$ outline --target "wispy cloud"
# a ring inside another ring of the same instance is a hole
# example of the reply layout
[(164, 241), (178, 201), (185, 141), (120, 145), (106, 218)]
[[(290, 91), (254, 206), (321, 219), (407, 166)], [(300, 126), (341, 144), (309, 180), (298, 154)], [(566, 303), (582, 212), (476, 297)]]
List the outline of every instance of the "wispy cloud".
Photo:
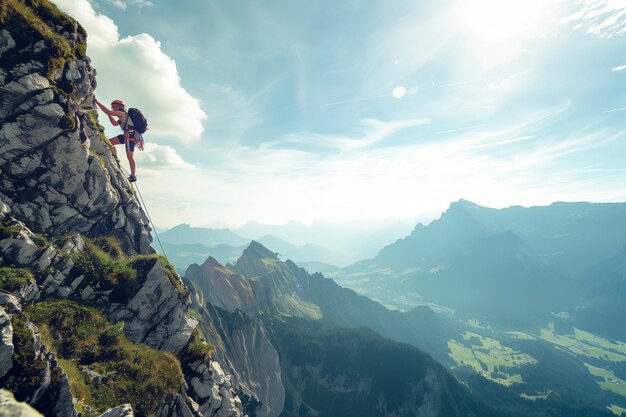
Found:
[(125, 2), (121, 0), (111, 0), (110, 3), (115, 7), (121, 10), (126, 10), (127, 6), (126, 2)]
[(575, 3), (578, 8), (578, 10), (560, 20), (561, 24), (574, 24), (575, 29), (584, 28), (590, 33), (601, 38), (609, 38), (626, 33), (626, 1), (622, 0), (579, 0)]
[(287, 135), (281, 140), (272, 142), (266, 145), (275, 148), (279, 148), (285, 144), (296, 144), (300, 145), (305, 149), (333, 149), (343, 152), (347, 152), (365, 148), (378, 144), (391, 137), (396, 133), (409, 128), (429, 124), (430, 120), (425, 118), (423, 119), (414, 119), (394, 121), (387, 122), (375, 119), (361, 119), (358, 123), (358, 128), (361, 132), (363, 136), (355, 137), (330, 134), (332, 135), (307, 132), (296, 133)]
[(132, 6), (141, 7), (153, 7), (154, 5), (153, 1), (147, 0), (108, 0), (109, 3), (115, 7), (121, 10), (126, 10), (129, 6), (134, 7)]
[(617, 66), (612, 69), (612, 71), (621, 71), (626, 69), (626, 65), (620, 65), (622, 66)]
[(620, 107), (622, 108), (617, 108), (606, 110), (605, 110), (601, 113), (610, 113), (615, 112), (622, 111), (626, 110), (626, 107)]

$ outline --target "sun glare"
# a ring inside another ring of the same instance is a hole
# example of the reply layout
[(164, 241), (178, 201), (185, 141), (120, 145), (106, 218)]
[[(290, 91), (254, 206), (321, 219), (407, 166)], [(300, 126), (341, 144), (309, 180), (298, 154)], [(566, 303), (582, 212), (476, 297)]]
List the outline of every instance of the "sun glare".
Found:
[(406, 88), (402, 86), (396, 86), (392, 91), (392, 96), (397, 99), (403, 98), (406, 94)]
[(522, 51), (524, 42), (545, 33), (549, 15), (550, 16), (556, 3), (554, 0), (475, 0), (471, 1), (460, 0), (456, 5), (454, 12), (457, 28), (478, 51), (483, 56), (486, 66), (493, 66), (508, 63), (518, 58)]

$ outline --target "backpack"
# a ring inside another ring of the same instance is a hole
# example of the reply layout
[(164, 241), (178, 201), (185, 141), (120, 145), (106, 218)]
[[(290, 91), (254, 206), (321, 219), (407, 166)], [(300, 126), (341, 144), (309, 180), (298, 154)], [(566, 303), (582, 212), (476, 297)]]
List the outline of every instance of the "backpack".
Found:
[(148, 124), (146, 119), (140, 110), (136, 108), (129, 108), (127, 114), (130, 118), (132, 122), (133, 129), (142, 134), (148, 130)]

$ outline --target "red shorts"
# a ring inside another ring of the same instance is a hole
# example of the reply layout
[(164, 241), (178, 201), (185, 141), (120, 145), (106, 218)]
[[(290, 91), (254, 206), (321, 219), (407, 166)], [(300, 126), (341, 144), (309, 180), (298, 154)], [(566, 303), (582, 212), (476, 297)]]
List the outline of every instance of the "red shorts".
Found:
[[(130, 131), (125, 134), (121, 134), (117, 136), (118, 141), (119, 140), (120, 144), (125, 144), (126, 146), (127, 151), (132, 152), (134, 152), (135, 144), (136, 142), (135, 137), (135, 133), (134, 131)], [(127, 145), (126, 143), (126, 136), (128, 136), (128, 143)]]

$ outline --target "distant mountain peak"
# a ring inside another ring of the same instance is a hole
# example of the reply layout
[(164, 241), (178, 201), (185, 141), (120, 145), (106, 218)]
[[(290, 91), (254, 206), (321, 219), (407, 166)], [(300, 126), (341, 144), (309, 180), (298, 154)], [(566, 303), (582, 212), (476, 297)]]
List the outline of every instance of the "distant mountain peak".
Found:
[(464, 207), (480, 207), (479, 205), (468, 200), (461, 198), (456, 203)]
[(269, 272), (273, 263), (278, 260), (278, 254), (271, 251), (257, 241), (251, 241), (248, 247), (244, 250), (242, 254), (232, 267), (232, 270), (240, 274), (250, 277), (263, 275)]
[(207, 269), (218, 268), (224, 268), (224, 266), (217, 261), (214, 257), (210, 256), (209, 256), (202, 265), (203, 268), (209, 268)]
[(186, 223), (181, 223), (171, 228), (170, 230), (179, 230), (183, 229), (184, 230), (189, 229), (191, 228), (190, 224)]
[(278, 260), (278, 256), (277, 253), (273, 252), (264, 246), (260, 243), (254, 240), (252, 240), (250, 244), (244, 251), (241, 256), (256, 259), (273, 259)]
[(451, 203), (448, 209), (448, 211), (453, 210), (459, 208), (469, 209), (476, 208), (480, 208), (481, 206), (468, 200), (462, 198), (457, 201)]

